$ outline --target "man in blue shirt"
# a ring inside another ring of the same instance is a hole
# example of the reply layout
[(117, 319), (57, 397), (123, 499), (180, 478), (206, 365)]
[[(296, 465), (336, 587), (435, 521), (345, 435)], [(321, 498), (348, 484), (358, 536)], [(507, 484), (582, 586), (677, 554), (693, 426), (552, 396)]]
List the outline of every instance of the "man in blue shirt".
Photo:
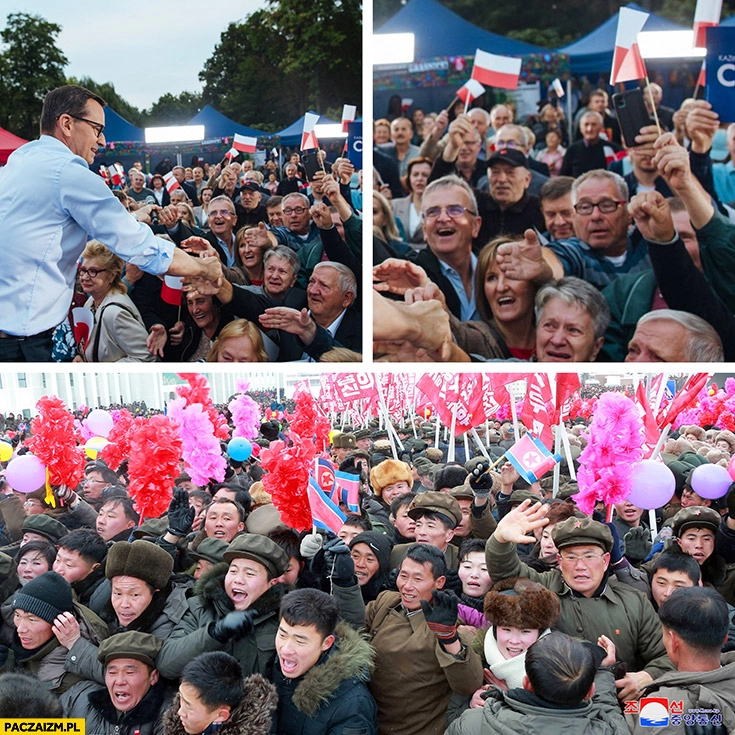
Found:
[[(104, 100), (82, 87), (64, 86), (49, 92), (43, 104), (40, 138), (23, 146), (13, 153), (0, 173), (0, 220), (3, 226), (4, 262), (0, 277), (0, 361), (47, 361), (51, 359), (51, 332), (67, 315), (74, 287), (78, 261), (89, 237), (100, 240), (116, 255), (150, 273), (200, 277), (215, 281), (222, 274), (219, 261), (194, 259), (169, 242), (155, 236), (150, 228), (127, 213), (101, 178), (89, 170), (100, 146), (104, 144)], [(161, 223), (171, 226), (177, 221), (172, 211), (161, 210)]]

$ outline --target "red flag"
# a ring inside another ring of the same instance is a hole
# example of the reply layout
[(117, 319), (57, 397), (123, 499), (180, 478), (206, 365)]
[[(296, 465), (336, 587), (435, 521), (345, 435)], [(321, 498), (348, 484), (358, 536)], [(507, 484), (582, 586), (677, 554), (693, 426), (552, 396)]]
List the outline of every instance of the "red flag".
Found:
[(233, 162), (231, 161), (238, 156), (239, 152), (235, 147), (233, 147), (225, 153), (225, 159), (226, 157), (229, 162)]
[(693, 43), (693, 47), (706, 48), (706, 28), (719, 25), (722, 5), (722, 0), (697, 0), (694, 18), (693, 28), (694, 34)]
[(679, 413), (696, 402), (699, 392), (704, 388), (710, 377), (710, 373), (697, 373), (690, 376), (683, 387), (677, 394), (668, 406), (667, 410), (660, 411), (656, 418), (657, 426), (662, 429), (668, 424), (673, 423)]
[(486, 86), (509, 89), (517, 89), (522, 63), (520, 58), (496, 55), (477, 49), (475, 56), (471, 78)]
[(581, 382), (577, 373), (558, 373), (556, 376), (556, 410), (555, 423), (566, 420), (569, 416), (573, 394), (577, 392), (581, 386)]
[(553, 446), (554, 437), (551, 428), (551, 420), (548, 414), (547, 404), (552, 400), (550, 383), (548, 375), (537, 373), (533, 373), (528, 376), (527, 390), (522, 413), (520, 418), (529, 431), (538, 436), (543, 444), (549, 448)]
[(618, 23), (610, 82), (611, 86), (624, 81), (643, 79), (646, 75), (645, 65), (638, 46), (637, 37), (642, 30), (650, 14), (622, 7), (619, 11)]
[(257, 138), (236, 134), (235, 135), (233, 141), (233, 148), (239, 152), (245, 152), (254, 153), (257, 145)]
[(643, 382), (639, 382), (635, 396), (635, 401), (639, 409), (643, 422), (645, 434), (645, 440), (643, 448), (644, 454), (644, 459), (649, 459), (657, 443), (660, 435), (659, 429), (656, 423), (651, 407), (649, 398), (646, 394), (645, 388)]
[(485, 89), (481, 83), (475, 79), (470, 79), (456, 92), (456, 96), (466, 104), (470, 103), (484, 93)]

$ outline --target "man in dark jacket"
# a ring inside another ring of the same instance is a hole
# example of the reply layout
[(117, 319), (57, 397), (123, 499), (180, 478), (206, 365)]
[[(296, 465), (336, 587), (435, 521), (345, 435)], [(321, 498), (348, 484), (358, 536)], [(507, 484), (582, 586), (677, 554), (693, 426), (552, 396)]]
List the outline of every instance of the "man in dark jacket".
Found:
[(65, 717), (84, 718), (91, 733), (115, 733), (121, 735), (151, 735), (160, 731), (161, 716), (171, 696), (168, 688), (159, 678), (155, 665), (156, 658), (161, 646), (161, 640), (150, 634), (136, 631), (130, 631), (109, 637), (100, 645), (98, 659), (104, 667), (105, 677), (105, 687), (91, 681), (81, 681), (62, 696), (62, 704)]
[(277, 664), (272, 675), (278, 695), (278, 707), (274, 732), (280, 735), (295, 733), (302, 735), (374, 735), (377, 731), (377, 710), (375, 702), (367, 687), (374, 653), (368, 643), (346, 624), (339, 622), (339, 610), (334, 598), (322, 591), (308, 588), (290, 592), (281, 603), (281, 619), (276, 638)]

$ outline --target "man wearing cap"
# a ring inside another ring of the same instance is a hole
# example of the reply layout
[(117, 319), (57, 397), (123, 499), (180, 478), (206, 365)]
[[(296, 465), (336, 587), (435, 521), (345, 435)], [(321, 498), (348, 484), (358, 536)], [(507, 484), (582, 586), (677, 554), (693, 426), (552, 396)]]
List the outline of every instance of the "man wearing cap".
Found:
[(355, 440), (357, 448), (369, 453), (371, 450), (371, 433), (370, 429), (365, 428), (363, 429), (359, 429), (354, 432)]
[(91, 611), (74, 602), (71, 587), (68, 582), (55, 572), (49, 570), (30, 581), (16, 593), (11, 602), (14, 629), (10, 643), (8, 661), (12, 661), (16, 669), (35, 675), (53, 692), (61, 694), (82, 678), (66, 670), (65, 663), (68, 651), (59, 638), (70, 622), (79, 627), (82, 636), (96, 646), (109, 635), (107, 627), (101, 619)]
[(561, 607), (557, 628), (569, 635), (596, 643), (600, 635), (605, 635), (615, 643), (618, 661), (627, 665), (627, 674), (616, 681), (621, 701), (634, 697), (639, 689), (672, 667), (662, 644), (657, 616), (649, 600), (641, 593), (610, 575), (609, 569), (613, 540), (609, 527), (588, 517), (582, 518), (572, 517), (555, 525), (551, 536), (557, 549), (558, 568), (542, 573), (537, 572), (518, 559), (515, 544), (529, 543), (533, 538), (532, 531), (545, 525), (548, 506), (526, 500), (501, 520), (486, 546), (487, 571), (494, 580), (516, 577), (527, 577), (544, 585), (559, 595)]
[(249, 178), (240, 188), (240, 203), (235, 205), (237, 217), (236, 232), (242, 227), (248, 225), (256, 225), (260, 222), (268, 223), (268, 216), (266, 208), (261, 202), (263, 194), (257, 181)]
[(357, 447), (355, 435), (351, 433), (339, 433), (333, 437), (331, 452), (333, 459), (338, 465), (345, 460), (348, 453), (355, 450)]
[[(456, 571), (459, 565), (458, 554), (458, 549), (450, 544), (456, 529), (462, 522), (462, 511), (456, 499), (447, 493), (430, 491), (419, 495), (412, 501), (408, 514), (416, 523), (415, 530), (417, 543), (431, 545), (439, 549), (444, 554), (448, 569)], [(394, 547), (391, 553), (391, 569), (399, 566), (406, 555), (407, 550), (415, 544), (401, 544)]]
[[(474, 244), (476, 252), (496, 236), (502, 234), (522, 234), (526, 229), (536, 227), (540, 232), (546, 228), (538, 197), (529, 195), (527, 191), (531, 181), (527, 157), (515, 144), (503, 147), (497, 146), (495, 152), (487, 159), (487, 173), (489, 181), (489, 193), (478, 189), (479, 178), (470, 182), (474, 189), (482, 224)], [(436, 160), (430, 177), (432, 181), (453, 172), (452, 168), (457, 166), (462, 151), (468, 147), (464, 139), (469, 140), (472, 133), (477, 134), (470, 122), (465, 118), (466, 126), (458, 126), (454, 135), (450, 124), (448, 141), (440, 157)]]
[[(735, 522), (729, 511), (725, 518), (721, 518), (719, 513), (711, 508), (703, 506), (684, 507), (672, 518), (672, 538), (665, 541), (664, 552), (688, 554), (696, 560), (700, 567), (702, 584), (716, 588), (730, 604), (735, 604), (735, 565), (733, 558), (735, 554), (735, 531), (729, 526)], [(650, 573), (659, 554), (641, 568)], [(728, 507), (735, 504), (735, 492), (727, 495)]]
[(93, 681), (81, 681), (62, 695), (61, 699), (65, 717), (85, 719), (87, 731), (91, 733), (118, 733), (122, 735), (152, 735), (160, 731), (162, 716), (173, 694), (159, 677), (156, 667), (156, 659), (161, 646), (161, 640), (150, 634), (136, 631), (130, 631), (109, 637), (100, 645), (97, 658), (104, 669), (104, 687)]
[(196, 593), (188, 602), (188, 610), (163, 645), (158, 660), (158, 668), (165, 678), (175, 678), (180, 676), (187, 662), (200, 653), (218, 650), (225, 651), (238, 660), (245, 675), (260, 673), (268, 678), (271, 674), (275, 655), (275, 637), (278, 624), (278, 612), (284, 587), (276, 581), (288, 569), (289, 557), (273, 540), (261, 535), (245, 533), (235, 537), (224, 553), (224, 563), (215, 565), (201, 576)]

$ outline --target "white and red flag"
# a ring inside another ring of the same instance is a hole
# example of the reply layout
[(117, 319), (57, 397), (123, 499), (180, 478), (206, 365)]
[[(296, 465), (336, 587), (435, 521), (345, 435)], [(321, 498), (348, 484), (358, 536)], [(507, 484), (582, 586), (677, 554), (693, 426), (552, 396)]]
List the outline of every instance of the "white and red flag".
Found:
[(304, 117), (303, 129), (300, 150), (317, 149), (319, 146), (314, 130), (315, 126), (318, 122), (319, 116), (315, 114), (307, 112)]
[(124, 172), (123, 167), (119, 164), (114, 164), (108, 168), (110, 179), (112, 184), (117, 186), (122, 185), (124, 178)]
[(225, 158), (227, 158), (228, 162), (232, 162), (232, 160), (238, 156), (239, 152), (234, 146), (232, 148), (228, 150), (225, 154)]
[(175, 276), (165, 275), (163, 281), (160, 295), (162, 300), (169, 305), (179, 306), (181, 305), (183, 290), (183, 277), (179, 276)]
[(403, 113), (405, 114), (409, 109), (413, 103), (413, 98), (402, 98), (401, 103), (401, 108)]
[(622, 82), (641, 79), (647, 76), (644, 62), (638, 46), (637, 38), (649, 17), (648, 13), (635, 10), (623, 6), (619, 11), (618, 23), (615, 44), (610, 83), (612, 85)]
[(559, 78), (555, 78), (552, 83), (552, 88), (555, 92), (558, 98), (565, 96), (565, 91), (562, 83)]
[(694, 17), (693, 30), (693, 47), (706, 48), (706, 28), (719, 25), (722, 5), (722, 0), (697, 0)]
[(109, 173), (106, 166), (102, 165), (100, 165), (99, 170), (99, 174), (103, 179), (108, 186), (109, 186), (110, 182), (110, 178)]
[(481, 83), (475, 79), (470, 79), (456, 92), (456, 96), (466, 104), (468, 104), (479, 97), (484, 93), (485, 89)]
[(496, 55), (477, 49), (475, 56), (471, 78), (486, 86), (509, 89), (516, 89), (518, 84), (522, 62), (520, 58)]
[(233, 148), (239, 152), (248, 153), (254, 153), (257, 145), (257, 138), (238, 134), (235, 134), (233, 141)]
[(348, 123), (354, 122), (356, 114), (356, 105), (348, 105), (344, 104), (343, 107), (341, 122), (342, 126), (342, 132), (347, 133), (348, 131)]
[(169, 194), (178, 188), (182, 188), (180, 184), (172, 172), (169, 172), (163, 176), (164, 180), (167, 190)]

